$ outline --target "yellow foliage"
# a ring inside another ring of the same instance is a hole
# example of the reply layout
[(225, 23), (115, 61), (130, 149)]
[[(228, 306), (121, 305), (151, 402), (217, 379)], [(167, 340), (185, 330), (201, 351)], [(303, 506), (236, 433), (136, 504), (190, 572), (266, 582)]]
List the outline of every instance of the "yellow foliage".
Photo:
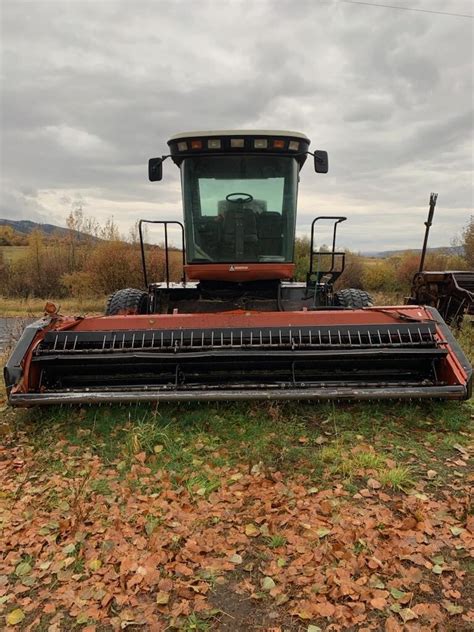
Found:
[[(33, 231), (28, 238), (28, 243), (20, 257), (11, 258), (3, 257), (0, 249), (0, 294), (9, 297), (35, 297), (60, 299), (69, 296), (80, 299), (108, 294), (120, 288), (144, 286), (140, 248), (133, 230), (129, 241), (121, 240), (114, 221), (110, 220), (102, 227), (94, 220), (83, 217), (82, 209), (77, 209), (67, 217), (68, 233), (46, 236), (39, 230)], [(406, 252), (388, 259), (370, 259), (347, 251), (346, 256), (346, 268), (336, 285), (336, 289), (347, 287), (361, 288), (370, 292), (408, 294), (413, 277), (419, 266), (419, 253)], [(425, 270), (466, 269), (469, 265), (474, 267), (474, 215), (463, 232), (463, 242), (465, 257), (448, 253), (429, 253), (426, 258)], [(165, 265), (164, 248), (148, 244), (145, 249), (149, 282), (159, 282), (165, 279)], [(309, 238), (295, 239), (295, 279), (305, 281), (309, 266)], [(182, 252), (172, 249), (169, 253), (170, 280), (179, 281), (182, 276)], [(0, 241), (16, 239), (9, 227), (0, 227)], [(326, 263), (326, 257), (321, 257), (321, 262)], [(327, 251), (327, 247), (322, 246), (321, 251)], [(13, 246), (3, 246), (7, 249)]]
[(474, 216), (471, 215), (470, 219), (463, 232), (463, 236), (462, 240), (463, 242), (464, 258), (469, 268), (472, 269), (474, 268)]
[(397, 285), (397, 280), (394, 266), (387, 260), (382, 260), (375, 261), (372, 265), (366, 266), (363, 275), (363, 288), (369, 291), (379, 291), (383, 290), (388, 291), (392, 291), (396, 289)]

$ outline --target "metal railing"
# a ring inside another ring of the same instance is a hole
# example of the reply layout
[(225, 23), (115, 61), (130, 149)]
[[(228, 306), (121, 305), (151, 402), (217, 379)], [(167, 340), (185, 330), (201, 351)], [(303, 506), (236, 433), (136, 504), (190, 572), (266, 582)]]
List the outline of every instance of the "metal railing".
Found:
[(141, 219), (138, 224), (143, 272), (145, 287), (149, 286), (148, 281), (148, 277), (146, 263), (145, 245), (143, 235), (143, 230), (142, 228), (143, 224), (160, 224), (164, 226), (164, 237), (165, 241), (164, 245), (165, 251), (165, 280), (168, 289), (170, 284), (169, 265), (169, 254), (168, 231), (168, 225), (173, 224), (179, 226), (181, 230), (182, 256), (183, 274), (182, 280), (185, 284), (185, 276), (184, 272), (185, 260), (185, 250), (184, 227), (182, 223), (178, 221), (156, 220), (145, 220)]

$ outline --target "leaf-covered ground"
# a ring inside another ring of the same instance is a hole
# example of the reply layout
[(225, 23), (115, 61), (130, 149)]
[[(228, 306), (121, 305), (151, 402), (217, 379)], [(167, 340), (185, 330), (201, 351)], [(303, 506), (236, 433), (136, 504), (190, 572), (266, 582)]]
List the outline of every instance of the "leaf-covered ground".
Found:
[(354, 630), (466, 632), (474, 627), (473, 581), (474, 519), (472, 512), (472, 421), (474, 409), (470, 403), (372, 403), (365, 404), (171, 405), (16, 411), (4, 408), (0, 413), (0, 628), (18, 630), (104, 632), (110, 630), (150, 630), (297, 631)]
[(456, 404), (374, 404), (366, 405), (197, 406), (65, 409), (16, 413), (4, 411), (1, 452), (1, 517), (0, 606), (5, 624), (23, 630), (193, 630), (469, 630), (474, 622), (469, 581), (472, 565), (474, 519), (470, 514), (469, 497), (473, 479), (469, 461), (471, 406)]

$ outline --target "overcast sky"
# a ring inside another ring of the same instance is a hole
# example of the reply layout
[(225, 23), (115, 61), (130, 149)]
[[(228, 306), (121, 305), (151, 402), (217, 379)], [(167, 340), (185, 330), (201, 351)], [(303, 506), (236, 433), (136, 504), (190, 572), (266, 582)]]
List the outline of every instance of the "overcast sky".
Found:
[[(327, 0), (200, 0), (136, 1), (96, 0), (2, 0), (1, 189), (0, 217), (63, 224), (71, 208), (81, 203), (86, 214), (103, 220), (112, 215), (125, 234), (138, 218), (181, 219), (181, 201), (177, 167), (166, 161), (163, 183), (148, 183), (146, 169), (147, 158), (168, 152), (166, 142), (173, 133), (197, 129), (255, 128), (286, 129), (304, 132), (313, 140), (310, 147), (329, 150), (330, 174), (316, 175), (309, 160), (304, 167), (300, 186), (298, 234), (307, 234), (312, 217), (318, 214), (345, 214), (350, 219), (341, 228), (341, 244), (362, 251), (421, 246), (430, 191), (440, 193), (431, 245), (447, 245), (466, 223), (473, 208), (473, 34), (474, 20)], [(393, 5), (474, 14), (474, 0), (378, 0)]]

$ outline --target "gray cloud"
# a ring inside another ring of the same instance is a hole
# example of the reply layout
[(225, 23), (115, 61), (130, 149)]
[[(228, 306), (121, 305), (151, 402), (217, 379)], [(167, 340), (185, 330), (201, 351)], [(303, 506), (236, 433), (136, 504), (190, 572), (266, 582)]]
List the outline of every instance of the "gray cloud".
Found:
[[(5, 0), (2, 4), (2, 49), (1, 156), (2, 186), (1, 216), (63, 222), (72, 205), (80, 200), (86, 212), (102, 220), (113, 214), (125, 234), (139, 216), (177, 218), (181, 215), (178, 170), (167, 162), (164, 182), (152, 185), (146, 181), (147, 157), (167, 152), (166, 139), (175, 132), (191, 129), (272, 127), (304, 130), (313, 140), (313, 146), (330, 150), (332, 172), (326, 177), (313, 174), (309, 162), (302, 175), (298, 232), (303, 235), (315, 213), (345, 213), (350, 219), (340, 232), (343, 243), (356, 249), (378, 249), (419, 246), (429, 191), (441, 193), (432, 244), (444, 245), (465, 224), (472, 209), (473, 125), (473, 21), (320, 0), (233, 0), (186, 0), (74, 2)], [(470, 13), (473, 4), (469, 0), (430, 0), (429, 8)], [(413, 0), (411, 6), (425, 7), (427, 2)]]

